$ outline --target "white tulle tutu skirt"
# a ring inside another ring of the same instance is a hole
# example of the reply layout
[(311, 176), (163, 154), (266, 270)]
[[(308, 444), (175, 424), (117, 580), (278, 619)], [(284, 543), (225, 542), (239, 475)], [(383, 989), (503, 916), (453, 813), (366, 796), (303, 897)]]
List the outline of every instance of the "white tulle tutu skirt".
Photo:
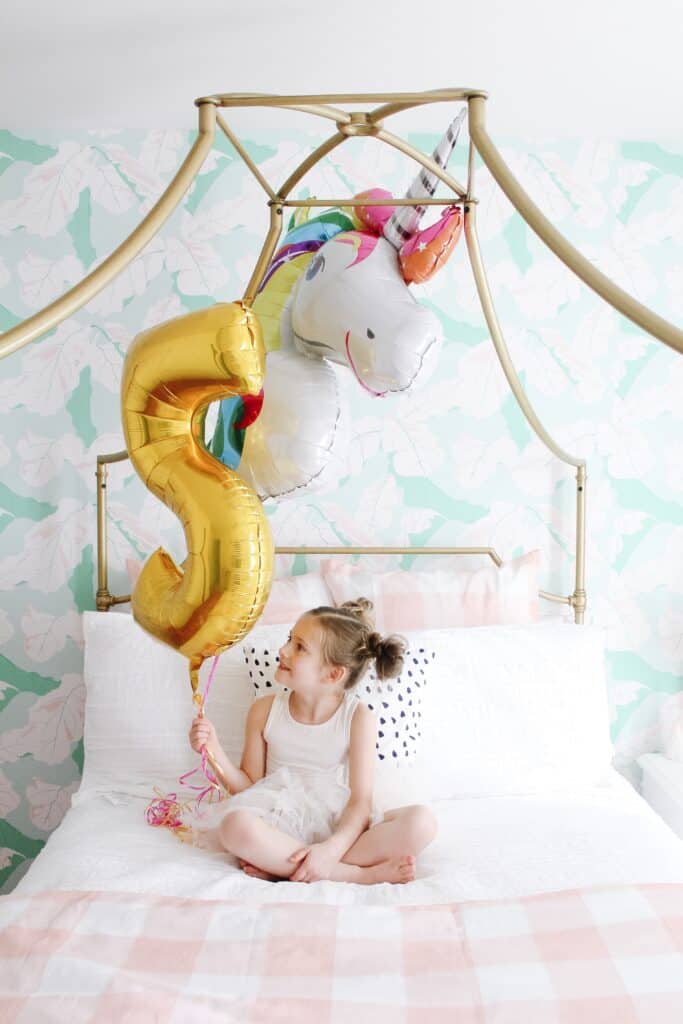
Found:
[[(225, 816), (238, 809), (250, 811), (274, 827), (300, 841), (304, 845), (325, 841), (335, 831), (350, 796), (350, 789), (333, 774), (318, 772), (299, 772), (286, 766), (279, 768), (259, 780), (247, 789), (206, 806), (202, 805), (187, 823), (192, 827), (192, 841), (195, 846), (218, 850), (224, 849), (218, 836), (218, 829)], [(384, 812), (374, 803), (369, 826), (382, 820)]]

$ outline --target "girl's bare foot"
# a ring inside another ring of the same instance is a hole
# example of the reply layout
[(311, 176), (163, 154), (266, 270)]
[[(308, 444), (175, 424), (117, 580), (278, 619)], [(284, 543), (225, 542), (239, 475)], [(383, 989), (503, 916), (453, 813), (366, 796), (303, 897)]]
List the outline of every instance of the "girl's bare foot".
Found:
[(405, 883), (415, 879), (415, 872), (416, 858), (412, 854), (388, 859), (365, 869), (368, 873), (368, 880), (377, 883), (383, 882), (396, 883)]
[(280, 877), (261, 870), (256, 866), (249, 863), (241, 859), (238, 859), (239, 866), (248, 876), (270, 881), (278, 881)]

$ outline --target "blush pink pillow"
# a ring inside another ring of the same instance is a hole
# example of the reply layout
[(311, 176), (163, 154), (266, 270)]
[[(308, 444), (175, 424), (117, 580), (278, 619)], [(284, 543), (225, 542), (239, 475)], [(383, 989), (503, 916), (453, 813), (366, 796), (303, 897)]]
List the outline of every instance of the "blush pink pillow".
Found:
[(304, 612), (319, 606), (329, 606), (335, 604), (325, 581), (320, 573), (305, 574), (273, 580), (270, 594), (259, 621), (259, 625), (278, 624), (292, 625)]
[[(320, 606), (329, 606), (335, 604), (321, 573), (309, 573), (301, 575), (273, 580), (269, 597), (259, 620), (259, 625), (280, 624), (293, 625), (300, 615), (312, 608)], [(135, 584), (143, 563), (132, 559), (126, 559), (126, 567), (131, 586)]]
[(397, 570), (384, 573), (371, 572), (359, 566), (328, 560), (321, 563), (321, 571), (336, 605), (363, 596), (373, 602), (377, 629), (381, 632), (427, 628), (525, 624), (537, 622), (539, 618), (538, 574), (540, 551), (535, 550), (500, 566), (490, 565), (471, 572), (453, 572), (442, 570), (427, 572)]

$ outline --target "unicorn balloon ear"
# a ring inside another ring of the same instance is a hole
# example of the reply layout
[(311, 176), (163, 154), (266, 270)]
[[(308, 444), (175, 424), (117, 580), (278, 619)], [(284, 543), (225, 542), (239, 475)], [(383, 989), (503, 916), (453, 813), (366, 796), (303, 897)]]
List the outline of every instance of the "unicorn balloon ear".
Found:
[[(417, 276), (406, 277), (407, 282), (425, 280), (443, 263), (452, 250), (460, 234), (461, 220), (459, 211), (452, 209), (443, 215), (437, 226), (426, 229), (422, 238), (418, 239), (415, 246), (431, 244), (433, 251), (446, 252), (424, 277), (420, 271)], [(399, 253), (417, 235), (420, 222), (426, 210), (425, 206), (418, 205), (413, 207), (397, 207), (384, 226), (383, 235)], [(454, 119), (432, 154), (432, 158), (440, 167), (445, 168), (456, 143), (462, 123), (467, 113), (464, 107)], [(406, 198), (433, 197), (440, 179), (430, 170), (422, 168), (410, 186), (406, 194)], [(442, 228), (446, 233), (444, 244), (436, 240)]]
[(371, 200), (380, 199), (391, 199), (391, 193), (381, 188), (372, 188), (353, 196), (357, 203), (353, 208), (354, 216), (358, 227), (362, 230), (369, 230), (377, 235), (381, 235), (389, 219), (394, 213), (396, 209), (395, 205), (379, 206), (367, 205)]

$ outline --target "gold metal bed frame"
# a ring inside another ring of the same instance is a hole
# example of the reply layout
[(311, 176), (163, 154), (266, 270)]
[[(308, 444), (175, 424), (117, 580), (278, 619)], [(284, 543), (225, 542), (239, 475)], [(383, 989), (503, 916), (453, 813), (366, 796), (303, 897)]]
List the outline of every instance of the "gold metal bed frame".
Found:
[[(107, 611), (114, 605), (129, 603), (131, 594), (118, 596), (112, 595), (108, 586), (107, 524), (107, 465), (128, 459), (126, 451), (97, 456), (97, 553), (98, 587), (96, 595), (96, 606), (99, 611)], [(385, 547), (339, 546), (317, 547), (275, 546), (275, 555), (469, 555), (484, 555), (490, 557), (497, 567), (502, 566), (502, 559), (493, 547), (419, 547), (403, 546)], [(539, 596), (550, 601), (568, 605), (575, 609), (575, 623), (582, 623), (585, 606), (585, 591), (582, 607), (578, 608), (574, 595), (564, 596), (540, 590)]]
[[(586, 602), (585, 581), (585, 461), (564, 451), (546, 431), (530, 404), (513, 365), (495, 311), (481, 255), (476, 226), (477, 199), (474, 193), (474, 156), (476, 150), (507, 197), (539, 237), (575, 273), (613, 307), (663, 343), (683, 353), (683, 331), (644, 306), (599, 271), (556, 230), (517, 182), (487, 133), (485, 123), (486, 91), (466, 88), (451, 88), (418, 93), (309, 95), (220, 94), (202, 97), (194, 101), (199, 110), (197, 138), (168, 188), (130, 236), (90, 274), (52, 304), (0, 336), (0, 359), (51, 329), (79, 309), (131, 263), (173, 212), (199, 171), (211, 147), (217, 123), (266, 193), (271, 223), (255, 267), (241, 300), (252, 305), (280, 237), (286, 207), (352, 207), (353, 199), (289, 199), (292, 190), (321, 159), (351, 137), (372, 137), (402, 152), (435, 174), (452, 192), (446, 199), (405, 198), (365, 201), (367, 205), (462, 205), (466, 243), (481, 305), (496, 352), (511, 389), (527, 421), (543, 443), (558, 459), (576, 469), (576, 551), (574, 591), (567, 597), (540, 591), (542, 597), (572, 606), (576, 623), (583, 623)], [(257, 107), (291, 109), (331, 120), (336, 131), (305, 158), (279, 189), (272, 188), (221, 115), (219, 108)], [(469, 130), (468, 177), (466, 188), (430, 158), (384, 127), (386, 118), (430, 103), (467, 102)], [(129, 598), (111, 596), (107, 584), (106, 531), (106, 493), (107, 465), (127, 458), (127, 451), (97, 456), (98, 532), (98, 575), (97, 608), (104, 610)], [(501, 559), (492, 548), (282, 548), (274, 549), (279, 554), (383, 553), (486, 554), (499, 566)], [(371, 104), (373, 109), (347, 111), (338, 104)]]

